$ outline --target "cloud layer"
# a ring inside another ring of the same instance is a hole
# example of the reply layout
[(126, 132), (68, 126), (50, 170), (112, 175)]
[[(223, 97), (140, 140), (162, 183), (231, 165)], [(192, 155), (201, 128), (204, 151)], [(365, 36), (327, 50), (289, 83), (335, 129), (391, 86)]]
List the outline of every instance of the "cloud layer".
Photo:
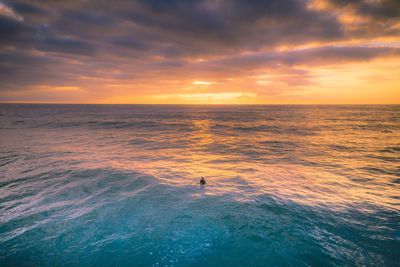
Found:
[[(375, 71), (381, 78), (389, 67), (395, 72), (399, 71), (400, 41), (400, 2), (393, 0), (370, 1), (356, 0), (347, 1), (337, 0), (206, 0), (68, 1), (16, 1), (0, 1), (0, 101), (51, 102), (122, 102), (131, 103), (171, 102), (188, 103), (197, 102), (202, 93), (208, 100), (212, 94), (220, 96), (222, 92), (238, 98), (225, 101), (239, 104), (244, 98), (248, 103), (290, 102), (297, 97), (298, 102), (310, 102), (306, 95), (319, 88), (320, 100), (324, 103), (324, 90), (332, 90), (321, 82), (321, 70), (342, 66), (342, 70), (351, 68), (356, 64), (364, 70), (371, 87), (370, 68), (381, 66)], [(389, 98), (397, 97), (394, 88), (400, 81), (392, 79), (390, 84), (386, 84)], [(354, 84), (349, 80), (337, 85), (347, 87)], [(195, 101), (190, 101), (190, 95), (194, 96)], [(357, 86), (363, 86), (361, 79)], [(240, 97), (246, 94), (253, 97)], [(61, 88), (79, 88), (71, 90)]]

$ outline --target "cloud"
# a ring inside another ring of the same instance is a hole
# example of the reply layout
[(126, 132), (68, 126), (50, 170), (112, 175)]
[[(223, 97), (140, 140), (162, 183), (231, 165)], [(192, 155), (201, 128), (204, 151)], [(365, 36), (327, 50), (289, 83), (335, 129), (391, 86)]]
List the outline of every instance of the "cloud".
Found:
[(396, 19), (400, 18), (400, 2), (397, 0), (338, 0), (330, 0), (331, 3), (339, 7), (344, 7), (351, 8), (356, 13), (363, 16), (367, 16), (378, 19), (383, 20)]
[(45, 38), (41, 39), (36, 43), (35, 47), (39, 50), (50, 52), (69, 53), (77, 55), (91, 55), (95, 53), (96, 47), (89, 42), (70, 38), (50, 37)]
[(338, 18), (341, 22), (346, 33), (347, 38), (362, 38), (366, 39), (379, 36), (394, 37), (398, 37), (400, 34), (400, 26), (398, 22), (400, 17), (400, 2), (397, 0), (321, 0), (313, 0), (324, 10), (328, 12), (336, 12)]
[[(340, 25), (334, 15), (315, 11), (307, 8), (303, 1), (290, 0), (236, 1), (227, 0), (217, 1), (137, 1), (131, 12), (123, 12), (128, 19), (155, 32), (163, 33), (161, 40), (165, 42), (173, 42), (187, 48), (196, 48), (204, 53), (209, 53), (233, 50), (253, 49), (266, 46), (271, 46), (287, 42), (298, 43), (315, 40), (334, 40), (342, 37), (343, 33)], [(301, 33), (297, 30), (301, 28)]]
[(24, 18), (20, 15), (16, 13), (15, 12), (12, 8), (8, 6), (1, 2), (0, 3), (0, 16), (4, 16), (20, 22), (24, 21)]
[(367, 61), (378, 57), (387, 56), (400, 56), (400, 48), (388, 47), (369, 47), (349, 46), (345, 47), (329, 46), (322, 47), (282, 52), (278, 53), (274, 52), (261, 52), (248, 55), (236, 56), (222, 59), (211, 62), (205, 63), (207, 69), (212, 66), (218, 67), (229, 66), (235, 66), (239, 68), (275, 67), (279, 67), (281, 65), (291, 66), (302, 65), (326, 65), (362, 61)]
[[(398, 19), (399, 1), (323, 0), (162, 0), (109, 1), (103, 0), (69, 1), (15, 0), (0, 2), (0, 101), (3, 92), (20, 91), (44, 84), (55, 87), (74, 86), (85, 88), (89, 95), (117, 94), (119, 89), (125, 94), (180, 94), (195, 81), (214, 81), (206, 86), (194, 86), (196, 90), (212, 90), (216, 92), (232, 91), (232, 84), (238, 92), (244, 87), (254, 91), (276, 86), (276, 90), (288, 90), (292, 87), (312, 85), (310, 74), (298, 69), (356, 62), (366, 62), (378, 58), (399, 56), (399, 46), (392, 47), (384, 41), (379, 45), (364, 45), (380, 38), (392, 38), (392, 43), (400, 43)], [(268, 79), (247, 79), (261, 71), (268, 72)], [(163, 81), (179, 81), (179, 83), (165, 85)], [(226, 77), (233, 77), (232, 81), (227, 81)]]

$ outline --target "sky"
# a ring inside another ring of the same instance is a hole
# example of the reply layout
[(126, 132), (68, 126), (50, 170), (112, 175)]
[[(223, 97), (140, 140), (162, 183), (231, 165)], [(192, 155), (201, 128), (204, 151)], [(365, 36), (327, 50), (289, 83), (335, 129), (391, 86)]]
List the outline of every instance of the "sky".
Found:
[(148, 104), (400, 104), (400, 0), (132, 0), (84, 0), (54, 1), (0, 0), (0, 102), (29, 103), (95, 103)]

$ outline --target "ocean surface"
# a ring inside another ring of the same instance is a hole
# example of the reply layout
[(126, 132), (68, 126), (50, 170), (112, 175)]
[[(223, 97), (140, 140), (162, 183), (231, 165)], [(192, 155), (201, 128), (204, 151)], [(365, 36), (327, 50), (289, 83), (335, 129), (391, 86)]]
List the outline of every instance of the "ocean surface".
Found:
[[(22, 105), (0, 104), (0, 266), (305, 266), (400, 266), (400, 106), (218, 106), (144, 105)], [(198, 181), (204, 175), (208, 185), (200, 187)]]

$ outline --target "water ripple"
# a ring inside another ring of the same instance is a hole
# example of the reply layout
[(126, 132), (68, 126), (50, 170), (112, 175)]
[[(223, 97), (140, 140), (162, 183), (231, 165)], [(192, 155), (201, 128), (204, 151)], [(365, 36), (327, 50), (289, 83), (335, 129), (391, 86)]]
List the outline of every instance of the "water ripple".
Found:
[[(266, 266), (397, 266), (400, 248), (399, 161), (400, 141), (400, 106), (123, 106), (79, 105), (0, 105), (0, 266)], [(202, 188), (198, 186), (198, 179), (205, 176), (208, 184)]]

